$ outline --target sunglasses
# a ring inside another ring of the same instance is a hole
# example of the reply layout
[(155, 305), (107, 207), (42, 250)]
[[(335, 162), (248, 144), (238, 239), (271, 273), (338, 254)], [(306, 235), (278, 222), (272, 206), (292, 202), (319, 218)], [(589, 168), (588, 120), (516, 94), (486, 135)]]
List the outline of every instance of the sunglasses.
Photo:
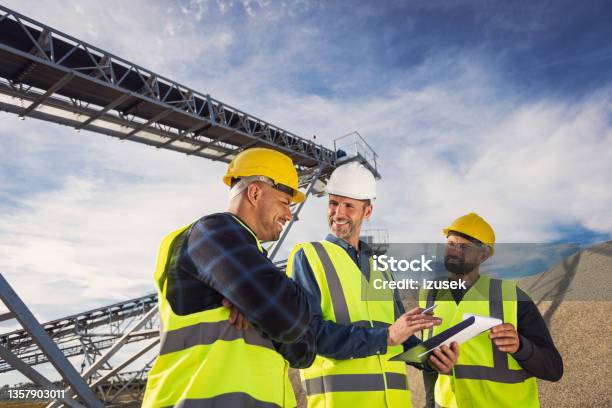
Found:
[(287, 194), (293, 198), (296, 193), (296, 191), (292, 188), (286, 185), (280, 183), (276, 183), (271, 179), (267, 177), (263, 176), (250, 176), (239, 179), (240, 181), (244, 180), (248, 182), (243, 184), (245, 189), (248, 183), (255, 180), (260, 181), (268, 185), (277, 190)]

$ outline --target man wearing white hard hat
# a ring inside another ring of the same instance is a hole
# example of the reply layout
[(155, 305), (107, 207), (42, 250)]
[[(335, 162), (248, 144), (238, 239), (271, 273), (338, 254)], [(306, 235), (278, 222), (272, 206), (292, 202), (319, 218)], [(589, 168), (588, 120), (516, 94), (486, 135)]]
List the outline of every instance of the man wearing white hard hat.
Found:
[[(376, 181), (371, 172), (355, 161), (337, 168), (332, 174), (326, 188), (329, 197), (327, 216), (331, 233), (323, 241), (300, 243), (291, 251), (286, 270), (305, 290), (309, 298), (313, 315), (312, 324), (316, 335), (317, 357), (311, 367), (299, 371), (307, 396), (309, 408), (360, 407), (411, 407), (411, 399), (407, 381), (405, 363), (388, 360), (393, 356), (402, 352), (404, 345), (421, 341), (413, 335), (419, 331), (440, 324), (440, 319), (421, 314), (422, 309), (416, 308), (406, 313), (399, 297), (390, 290), (382, 290), (374, 300), (362, 296), (362, 288), (369, 285), (381, 273), (371, 269), (371, 251), (367, 244), (359, 240), (362, 223), (372, 215), (372, 202), (376, 197)], [(458, 350), (455, 343), (451, 348), (446, 346), (441, 350), (436, 350), (427, 363), (439, 372), (449, 372), (457, 358)]]

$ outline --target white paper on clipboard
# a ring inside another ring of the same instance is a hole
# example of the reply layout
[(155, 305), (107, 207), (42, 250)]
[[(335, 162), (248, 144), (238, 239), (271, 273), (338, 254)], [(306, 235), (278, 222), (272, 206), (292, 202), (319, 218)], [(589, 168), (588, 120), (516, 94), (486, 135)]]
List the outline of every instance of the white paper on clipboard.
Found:
[(424, 362), (431, 351), (443, 345), (449, 345), (453, 342), (460, 344), (465, 342), (487, 330), (502, 323), (500, 319), (472, 314), (463, 314), (463, 321), (416, 346), (402, 353), (392, 357), (391, 360), (395, 361)]
[(445, 340), (437, 345), (432, 345), (431, 349), (439, 347), (443, 345), (449, 345), (453, 342), (457, 342), (459, 344), (465, 342), (483, 332), (502, 323), (500, 319), (477, 315), (475, 314), (464, 314), (463, 319), (464, 321), (473, 316), (475, 322), (446, 340)]

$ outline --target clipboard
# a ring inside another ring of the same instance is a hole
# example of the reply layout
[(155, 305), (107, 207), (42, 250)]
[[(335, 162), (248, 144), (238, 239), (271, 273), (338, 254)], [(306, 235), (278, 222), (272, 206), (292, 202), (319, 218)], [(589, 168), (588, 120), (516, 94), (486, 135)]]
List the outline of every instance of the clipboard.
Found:
[(472, 314), (463, 314), (463, 321), (457, 324), (421, 343), (401, 353), (390, 358), (390, 361), (402, 361), (414, 363), (424, 363), (433, 350), (443, 345), (449, 345), (453, 342), (460, 344), (465, 342), (485, 331), (493, 327), (503, 323), (502, 320), (494, 318)]

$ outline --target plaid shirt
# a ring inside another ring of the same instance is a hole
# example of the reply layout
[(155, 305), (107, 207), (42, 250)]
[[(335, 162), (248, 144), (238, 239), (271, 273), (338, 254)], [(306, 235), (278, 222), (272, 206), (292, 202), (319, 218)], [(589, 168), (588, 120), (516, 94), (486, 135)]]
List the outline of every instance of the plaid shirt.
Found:
[(172, 254), (174, 265), (168, 273), (168, 300), (175, 312), (180, 316), (220, 307), (223, 298), (228, 299), (247, 319), (254, 327), (273, 341), (278, 351), (296, 368), (309, 366), (315, 358), (315, 336), (310, 326), (311, 314), (307, 296), (301, 288), (276, 267), (258, 247), (255, 235), (238, 221), (237, 217), (229, 213), (218, 213), (203, 217), (192, 225), (183, 241)]

